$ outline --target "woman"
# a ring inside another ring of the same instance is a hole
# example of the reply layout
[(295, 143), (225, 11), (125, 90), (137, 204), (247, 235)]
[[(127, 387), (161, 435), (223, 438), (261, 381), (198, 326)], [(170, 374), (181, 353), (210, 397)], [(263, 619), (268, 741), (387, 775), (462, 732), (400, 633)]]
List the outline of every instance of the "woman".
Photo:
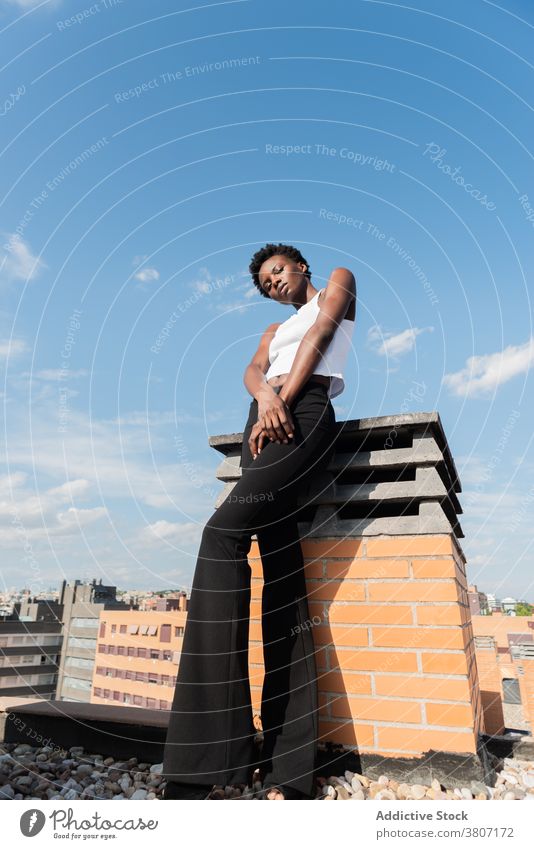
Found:
[(247, 560), (252, 536), (256, 532), (263, 567), (262, 624), (265, 675), (262, 693), (261, 716), (264, 739), (259, 766), (263, 781), (263, 798), (271, 800), (315, 798), (313, 776), (317, 746), (317, 693), (313, 638), (310, 629), (299, 627), (309, 621), (303, 560), (298, 531), (297, 496), (307, 476), (327, 466), (334, 452), (335, 415), (330, 399), (344, 391), (343, 369), (355, 323), (356, 291), (354, 275), (346, 268), (335, 268), (324, 291), (314, 288), (308, 263), (297, 248), (282, 244), (268, 244), (253, 255), (249, 270), (261, 295), (297, 310), (286, 321), (268, 326), (244, 375), (244, 383), (253, 398), (243, 436), (240, 480), (204, 526), (194, 577), (164, 756), (163, 773), (168, 780), (164, 799), (208, 798), (214, 785), (251, 783), (256, 760), (248, 665), (249, 614), (251, 570)]

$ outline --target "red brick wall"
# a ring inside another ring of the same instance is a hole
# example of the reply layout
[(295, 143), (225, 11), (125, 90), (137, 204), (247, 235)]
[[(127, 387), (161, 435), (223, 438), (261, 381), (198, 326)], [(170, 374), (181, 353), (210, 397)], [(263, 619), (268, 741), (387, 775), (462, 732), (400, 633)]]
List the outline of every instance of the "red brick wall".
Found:
[[(360, 537), (356, 539), (303, 540), (311, 630), (315, 640), (320, 708), (319, 738), (386, 756), (419, 755), (431, 748), (451, 752), (476, 752), (476, 733), (483, 730), (483, 718), (468, 601), (465, 561), (452, 535)], [(261, 608), (262, 570), (256, 541), (248, 555), (253, 575), (249, 659), (254, 710), (259, 714), (263, 673), (261, 633)]]

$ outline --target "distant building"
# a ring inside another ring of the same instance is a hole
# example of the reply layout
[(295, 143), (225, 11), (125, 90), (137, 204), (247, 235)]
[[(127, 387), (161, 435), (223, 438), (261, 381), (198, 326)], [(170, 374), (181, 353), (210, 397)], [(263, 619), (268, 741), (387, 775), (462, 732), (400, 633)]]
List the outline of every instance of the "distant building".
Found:
[(510, 616), (516, 616), (516, 610), (517, 600), (511, 597), (508, 597), (501, 600), (501, 605), (503, 613)]
[(57, 621), (27, 621), (12, 620), (0, 622), (0, 697), (16, 696), (48, 699), (55, 697), (62, 638), (61, 633), (61, 623)]
[(62, 622), (63, 606), (58, 601), (35, 599), (30, 598), (22, 602), (16, 602), (13, 606), (13, 618), (17, 618), (21, 621), (51, 621)]
[(185, 610), (186, 600), (184, 595), (181, 599), (160, 599), (162, 604), (170, 605), (166, 609), (154, 611), (103, 611), (101, 614), (95, 667), (90, 701), (94, 703), (123, 704), (154, 709), (169, 710), (172, 703), (187, 614)]
[(486, 594), (482, 592), (479, 592), (476, 585), (470, 585), (468, 588), (468, 599), (471, 615), (486, 615), (489, 613), (488, 598)]
[(499, 600), (497, 600), (495, 595), (490, 593), (486, 593), (488, 607), (490, 612), (497, 611), (501, 609), (501, 604)]
[[(509, 617), (503, 612), (495, 611), (492, 616), (472, 616), (477, 666), (480, 684), (486, 734), (502, 734), (511, 730), (532, 733), (534, 725), (534, 690), (531, 667), (534, 662), (534, 617)], [(503, 605), (508, 600), (503, 598)]]
[(104, 585), (94, 579), (90, 583), (77, 580), (70, 586), (63, 580), (59, 601), (63, 609), (63, 644), (56, 698), (60, 700), (71, 701), (89, 702), (90, 698), (100, 613), (107, 610), (128, 610), (128, 605), (116, 600), (116, 586)]

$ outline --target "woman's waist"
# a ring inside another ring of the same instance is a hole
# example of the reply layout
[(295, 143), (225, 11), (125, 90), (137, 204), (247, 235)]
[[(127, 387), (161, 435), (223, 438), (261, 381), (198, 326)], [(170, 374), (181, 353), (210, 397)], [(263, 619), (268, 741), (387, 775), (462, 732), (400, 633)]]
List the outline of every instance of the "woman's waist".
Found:
[[(312, 374), (308, 379), (304, 385), (311, 384), (322, 384), (328, 388), (330, 386), (332, 378), (326, 375)], [(289, 376), (289, 373), (285, 373), (283, 374), (274, 376), (266, 381), (274, 388), (279, 390)]]

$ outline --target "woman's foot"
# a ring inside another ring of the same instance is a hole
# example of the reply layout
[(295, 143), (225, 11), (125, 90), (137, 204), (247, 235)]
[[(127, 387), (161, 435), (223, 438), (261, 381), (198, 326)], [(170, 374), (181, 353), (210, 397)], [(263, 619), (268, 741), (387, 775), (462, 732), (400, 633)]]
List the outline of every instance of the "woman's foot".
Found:
[(264, 799), (269, 800), (310, 800), (311, 797), (292, 787), (282, 784), (277, 785), (270, 785), (264, 789)]

